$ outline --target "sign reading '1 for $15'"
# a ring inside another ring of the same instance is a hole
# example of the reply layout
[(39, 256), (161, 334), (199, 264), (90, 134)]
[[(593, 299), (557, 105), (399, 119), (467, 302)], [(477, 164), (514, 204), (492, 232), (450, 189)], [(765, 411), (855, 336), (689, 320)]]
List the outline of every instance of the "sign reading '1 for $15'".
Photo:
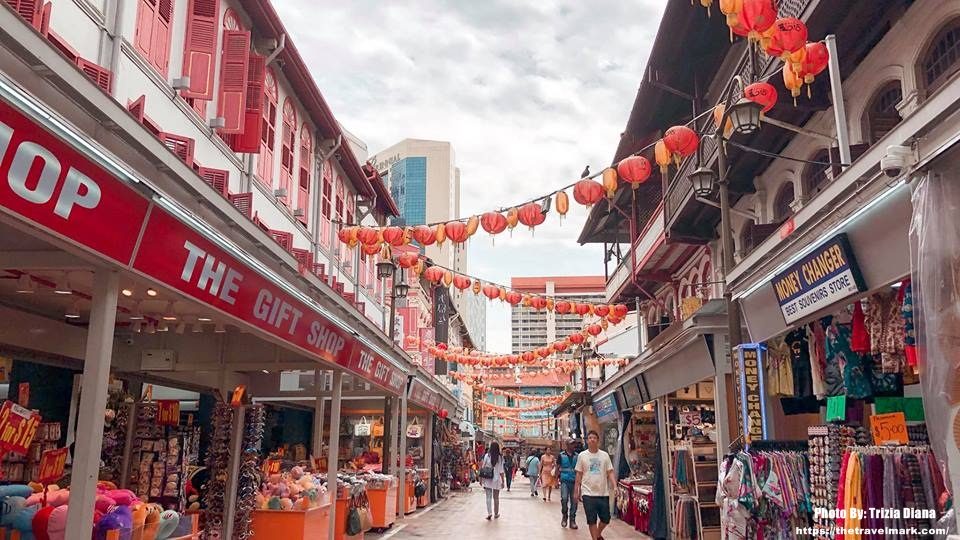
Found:
[(791, 323), (808, 316), (846, 298), (866, 290), (847, 238), (845, 234), (839, 234), (776, 276), (772, 281), (772, 285), (786, 323)]

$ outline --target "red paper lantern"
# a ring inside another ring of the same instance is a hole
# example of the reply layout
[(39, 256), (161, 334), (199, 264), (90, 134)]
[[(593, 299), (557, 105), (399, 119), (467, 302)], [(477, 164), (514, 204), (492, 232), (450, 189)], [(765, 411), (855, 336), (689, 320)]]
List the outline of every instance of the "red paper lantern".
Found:
[(502, 214), (498, 212), (487, 212), (482, 215), (480, 222), (481, 227), (488, 233), (492, 235), (498, 234), (504, 231), (508, 225), (507, 218)]
[(617, 168), (617, 172), (619, 176), (631, 184), (632, 188), (636, 189), (649, 178), (652, 168), (649, 160), (642, 156), (629, 156), (618, 163)]
[(471, 285), (471, 281), (468, 277), (458, 274), (453, 277), (453, 286), (462, 291), (468, 289)]
[(586, 330), (590, 335), (595, 336), (599, 335), (603, 330), (600, 324), (592, 324), (587, 326)]
[(466, 242), (470, 235), (469, 234), (466, 224), (460, 221), (453, 221), (445, 223), (445, 229), (446, 237), (454, 243), (459, 244)]
[(412, 228), (412, 238), (423, 246), (428, 246), (434, 244), (436, 241), (436, 236), (433, 229), (431, 227), (424, 225), (419, 225)]
[(402, 253), (397, 259), (397, 264), (402, 268), (407, 269), (411, 268), (416, 265), (419, 261), (419, 254), (415, 253)]
[(484, 295), (491, 300), (494, 300), (500, 297), (500, 290), (497, 286), (490, 284), (486, 284), (488, 285), (483, 286), (482, 291)]
[(557, 341), (552, 345), (554, 350), (559, 353), (565, 351), (568, 347), (568, 345), (566, 341)]
[(535, 309), (540, 310), (544, 309), (547, 305), (547, 301), (545, 298), (538, 296), (533, 296), (530, 301), (530, 306)]
[(605, 320), (608, 321), (608, 322), (613, 325), (617, 325), (625, 320), (621, 317), (616, 317), (612, 315), (611, 315)]
[(441, 419), (445, 419), (448, 418), (449, 414), (448, 410), (444, 409), (441, 409), (439, 412), (439, 416)]
[(410, 347), (417, 345), (418, 339), (416, 336), (409, 335), (405, 337), (405, 342), (407, 346), (412, 346)]
[(338, 238), (342, 243), (347, 244), (353, 245), (357, 240), (357, 234), (358, 228), (354, 226), (341, 228), (338, 232)]
[(530, 351), (525, 352), (521, 354), (521, 359), (523, 362), (528, 364), (533, 362), (536, 358), (534, 353)]
[(806, 25), (799, 19), (792, 17), (777, 19), (774, 24), (765, 34), (770, 37), (764, 48), (765, 52), (769, 55), (774, 57), (778, 57), (785, 61), (789, 59), (790, 55), (804, 47), (808, 37), (808, 31)]
[(594, 180), (586, 179), (582, 179), (575, 184), (573, 191), (574, 200), (578, 203), (589, 207), (601, 200), (604, 196), (604, 189), (602, 185)]
[(365, 254), (369, 256), (377, 255), (381, 251), (381, 247), (379, 243), (374, 244), (366, 244), (362, 245), (362, 249)]
[(383, 241), (392, 246), (400, 246), (405, 244), (405, 236), (404, 231), (402, 228), (395, 226), (389, 226), (382, 230)]
[(540, 205), (534, 202), (530, 202), (522, 206), (519, 211), (518, 218), (520, 222), (532, 229), (534, 227), (543, 223), (546, 217), (543, 213)]
[(444, 350), (445, 352), (449, 348), (447, 344), (443, 342), (437, 344), (438, 349)]
[(773, 26), (776, 21), (777, 16), (777, 12), (773, 5), (772, 0), (743, 0), (743, 4), (742, 9), (739, 15), (739, 22), (748, 32), (748, 38), (755, 41), (759, 41), (763, 33)]
[(566, 314), (570, 312), (571, 308), (571, 303), (565, 300), (561, 300), (556, 302), (554, 307), (554, 311), (559, 314)]
[(582, 344), (585, 340), (585, 336), (581, 333), (574, 333), (567, 338), (573, 345), (578, 345)]
[(544, 346), (537, 349), (536, 354), (542, 358), (547, 358), (552, 352), (551, 348), (549, 347)]
[(667, 149), (674, 157), (676, 161), (684, 157), (689, 156), (696, 152), (699, 142), (699, 138), (695, 131), (688, 127), (682, 125), (668, 128), (663, 138), (663, 142)]
[(606, 317), (609, 313), (610, 309), (608, 305), (603, 304), (599, 304), (594, 306), (594, 312), (596, 316), (602, 317)]
[(435, 266), (431, 266), (425, 270), (422, 274), (424, 278), (433, 283), (437, 284), (443, 279), (444, 271), (442, 268)]
[(805, 57), (802, 65), (803, 76), (805, 84), (811, 84), (816, 76), (826, 69), (829, 63), (829, 53), (826, 45), (822, 42), (806, 43), (805, 50)]
[(587, 315), (591, 310), (591, 305), (586, 303), (578, 303), (575, 308), (576, 313), (581, 316)]
[(767, 82), (757, 82), (747, 86), (744, 90), (744, 97), (763, 106), (762, 112), (766, 112), (773, 108), (777, 101), (777, 92), (774, 86)]
[(628, 307), (624, 304), (615, 304), (612, 309), (612, 313), (615, 317), (622, 318), (626, 316), (628, 312)]
[(506, 293), (506, 300), (511, 306), (515, 306), (519, 304), (522, 300), (522, 295), (519, 293), (514, 291), (510, 291)]
[(378, 230), (371, 227), (360, 227), (356, 233), (356, 237), (359, 242), (365, 245), (375, 244), (380, 242), (380, 234)]

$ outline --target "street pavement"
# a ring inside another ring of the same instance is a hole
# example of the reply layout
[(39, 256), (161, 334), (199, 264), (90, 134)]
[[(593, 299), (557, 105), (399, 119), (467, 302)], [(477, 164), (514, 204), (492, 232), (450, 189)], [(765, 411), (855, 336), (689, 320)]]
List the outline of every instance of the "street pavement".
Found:
[[(561, 516), (559, 490), (555, 490), (551, 502), (545, 502), (539, 497), (530, 497), (528, 480), (518, 474), (510, 492), (500, 491), (500, 518), (487, 521), (484, 491), (478, 484), (473, 484), (471, 492), (454, 492), (445, 500), (397, 521), (392, 528), (381, 534), (366, 533), (365, 540), (447, 539), (466, 540), (516, 539), (529, 540), (545, 539), (582, 540), (591, 539), (582, 508), (578, 508), (578, 531), (560, 527)], [(602, 535), (605, 540), (631, 539), (647, 538), (614, 516)]]

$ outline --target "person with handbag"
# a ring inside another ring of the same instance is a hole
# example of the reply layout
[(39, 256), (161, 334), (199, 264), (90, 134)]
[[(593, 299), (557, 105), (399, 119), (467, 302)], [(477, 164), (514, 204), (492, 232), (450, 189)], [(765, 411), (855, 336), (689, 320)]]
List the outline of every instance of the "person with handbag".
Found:
[(479, 472), (480, 482), (484, 489), (488, 514), (486, 518), (488, 521), (492, 517), (499, 518), (500, 514), (499, 507), (500, 500), (499, 493), (505, 484), (504, 460), (501, 454), (499, 444), (495, 441), (492, 442), (488, 451), (484, 457)]

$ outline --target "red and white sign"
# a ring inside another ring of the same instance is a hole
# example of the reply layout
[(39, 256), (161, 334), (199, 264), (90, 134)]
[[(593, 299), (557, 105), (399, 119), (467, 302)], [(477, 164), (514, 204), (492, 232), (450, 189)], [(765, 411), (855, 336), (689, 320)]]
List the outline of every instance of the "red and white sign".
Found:
[(150, 202), (128, 185), (116, 178), (6, 103), (0, 102), (0, 208), (123, 264), (130, 262), (139, 232)]
[(411, 384), (410, 391), (408, 398), (412, 401), (432, 411), (439, 411), (441, 403), (441, 396), (425, 385), (420, 379), (414, 378)]
[(29, 449), (40, 423), (41, 418), (39, 414), (6, 400), (0, 408), (0, 450), (17, 454), (25, 455)]
[(176, 400), (158, 400), (157, 403), (158, 407), (157, 422), (159, 425), (170, 426), (175, 426), (179, 425), (180, 417), (180, 402)]
[(68, 448), (61, 448), (53, 450), (47, 450), (42, 453), (37, 481), (42, 484), (51, 484), (57, 482), (64, 474), (65, 463), (68, 452)]
[(267, 332), (328, 362), (338, 364), (393, 392), (402, 393), (407, 377), (384, 359), (362, 348), (352, 336), (225, 252), (200, 234), (149, 201), (129, 185), (118, 179), (5, 102), (0, 101), (0, 210), (21, 218), (91, 251), (128, 266), (197, 300)]

